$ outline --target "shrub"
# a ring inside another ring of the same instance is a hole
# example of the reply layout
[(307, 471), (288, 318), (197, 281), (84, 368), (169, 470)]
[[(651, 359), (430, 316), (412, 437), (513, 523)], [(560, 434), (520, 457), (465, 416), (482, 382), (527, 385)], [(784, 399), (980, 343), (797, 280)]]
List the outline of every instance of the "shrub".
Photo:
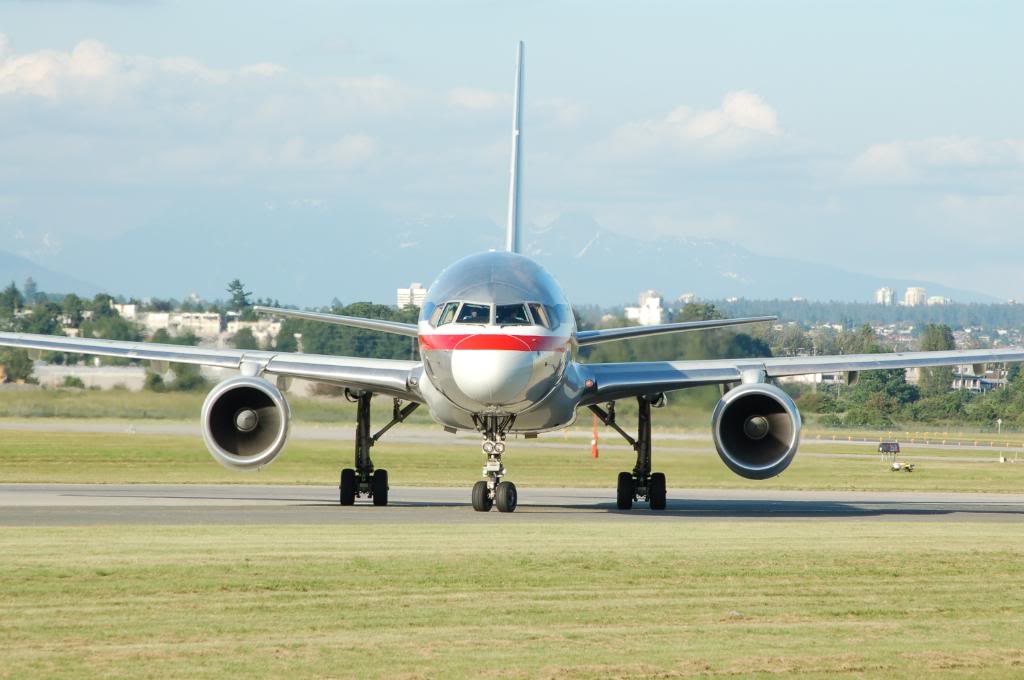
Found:
[(70, 375), (66, 375), (63, 380), (62, 386), (66, 388), (73, 388), (84, 389), (85, 385), (83, 381), (78, 376)]

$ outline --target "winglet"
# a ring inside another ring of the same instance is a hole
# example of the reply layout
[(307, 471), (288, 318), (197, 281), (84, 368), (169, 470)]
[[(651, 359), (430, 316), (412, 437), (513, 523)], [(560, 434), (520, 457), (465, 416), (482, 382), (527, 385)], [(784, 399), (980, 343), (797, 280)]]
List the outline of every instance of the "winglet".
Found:
[(520, 191), (521, 169), (520, 162), (521, 140), (521, 108), (522, 100), (524, 43), (520, 41), (517, 47), (516, 81), (515, 80), (513, 111), (512, 148), (510, 167), (510, 175), (506, 243), (506, 251), (516, 253), (520, 252)]

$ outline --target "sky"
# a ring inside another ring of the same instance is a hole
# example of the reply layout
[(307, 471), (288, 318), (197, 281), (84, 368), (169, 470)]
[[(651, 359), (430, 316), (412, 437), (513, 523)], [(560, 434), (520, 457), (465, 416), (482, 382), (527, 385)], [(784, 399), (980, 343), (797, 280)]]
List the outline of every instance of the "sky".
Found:
[[(115, 250), (118, 237), (196, 200), (226, 213), (239, 203), (331, 205), (335, 212), (373, 208), (413, 223), (466, 214), (504, 221), (515, 44), (526, 41), (523, 216), (527, 223), (541, 228), (566, 213), (587, 213), (608, 229), (652, 239), (677, 236), (722, 239), (761, 254), (832, 263), (853, 271), (926, 279), (1003, 298), (1024, 299), (1019, 253), (1024, 243), (1024, 89), (1020, 87), (1024, 4), (1014, 2), (430, 2), (0, 2), (0, 247), (43, 263), (83, 239), (107, 239)], [(252, 233), (254, 239), (287, 237), (280, 233)]]

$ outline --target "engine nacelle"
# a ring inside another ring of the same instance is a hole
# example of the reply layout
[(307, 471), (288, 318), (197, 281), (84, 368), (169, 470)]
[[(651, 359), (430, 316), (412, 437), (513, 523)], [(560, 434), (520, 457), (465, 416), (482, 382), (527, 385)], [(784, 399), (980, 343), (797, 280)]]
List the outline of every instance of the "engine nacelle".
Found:
[(265, 466), (274, 460), (284, 447), (290, 427), (290, 409), (282, 393), (271, 382), (255, 377), (236, 377), (220, 383), (212, 389), (203, 404), (201, 419), (204, 440), (212, 456), (224, 466), (235, 469), (252, 470)]
[(715, 408), (712, 417), (712, 432), (715, 445), (722, 460), (734, 473), (749, 479), (766, 479), (778, 475), (788, 467), (798, 448), (801, 425), (800, 414), (793, 400), (781, 389), (774, 385), (762, 383), (742, 384), (726, 392)]

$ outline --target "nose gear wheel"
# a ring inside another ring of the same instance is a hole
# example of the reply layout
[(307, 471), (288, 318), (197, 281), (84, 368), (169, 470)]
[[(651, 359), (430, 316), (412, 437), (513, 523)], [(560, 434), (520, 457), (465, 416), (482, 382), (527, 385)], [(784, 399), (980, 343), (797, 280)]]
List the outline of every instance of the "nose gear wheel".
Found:
[(507, 416), (482, 415), (473, 417), (478, 429), (485, 436), (480, 448), (486, 457), (482, 472), (484, 479), (475, 484), (472, 491), (472, 507), (479, 512), (489, 512), (495, 505), (500, 512), (514, 512), (517, 506), (517, 491), (514, 484), (502, 479), (506, 473), (502, 458), (506, 450), (505, 439), (515, 420), (515, 415)]

